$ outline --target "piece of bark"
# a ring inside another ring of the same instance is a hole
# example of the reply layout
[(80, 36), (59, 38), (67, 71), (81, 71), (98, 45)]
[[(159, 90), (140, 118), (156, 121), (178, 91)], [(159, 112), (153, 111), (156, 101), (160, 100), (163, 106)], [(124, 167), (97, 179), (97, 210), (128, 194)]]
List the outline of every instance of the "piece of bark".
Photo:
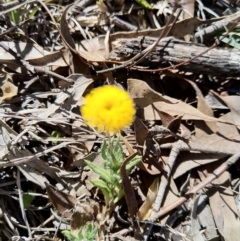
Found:
[[(240, 75), (240, 52), (236, 50), (228, 48), (215, 48), (192, 60), (187, 64), (180, 66), (179, 69), (184, 71), (202, 74), (207, 74), (215, 76), (230, 76), (232, 77)], [(202, 45), (191, 42), (187, 42), (170, 37), (161, 40), (153, 50), (145, 58), (141, 63), (142, 66), (148, 67), (151, 69), (162, 68), (178, 64), (188, 60), (206, 51), (209, 48)], [(158, 40), (156, 38), (148, 37), (144, 38), (126, 39), (121, 39), (115, 40), (112, 44), (113, 49), (108, 56), (110, 60), (125, 61), (138, 54)]]

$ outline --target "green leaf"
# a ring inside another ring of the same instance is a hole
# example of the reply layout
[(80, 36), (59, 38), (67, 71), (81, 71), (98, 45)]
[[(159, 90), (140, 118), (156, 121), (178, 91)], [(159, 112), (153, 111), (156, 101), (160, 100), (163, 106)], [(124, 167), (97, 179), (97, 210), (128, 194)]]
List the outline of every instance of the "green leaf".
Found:
[(141, 161), (142, 157), (138, 155), (134, 157), (131, 161), (131, 162), (126, 165), (126, 170), (128, 171), (132, 169), (134, 167)]
[(109, 183), (112, 183), (112, 179), (111, 176), (105, 169), (94, 164), (90, 161), (86, 160), (84, 160), (87, 165), (96, 173), (100, 175), (100, 177)]
[(148, 9), (152, 9), (152, 7), (147, 1), (143, 0), (135, 0), (135, 1), (145, 8)]
[(23, 201), (24, 207), (25, 209), (29, 208), (32, 202), (35, 198), (35, 196), (28, 194), (23, 194), (22, 199), (23, 197)]
[(108, 191), (107, 192), (110, 198), (111, 196), (112, 198), (112, 192), (111, 190), (106, 183), (102, 180), (91, 180), (91, 183), (95, 186), (101, 189), (102, 190)]
[(85, 234), (89, 234), (92, 230), (92, 224), (88, 222), (85, 226)]
[(116, 198), (115, 196), (114, 203), (116, 203), (120, 200), (125, 196), (124, 190), (122, 189), (121, 189), (118, 194)]
[(102, 156), (104, 160), (109, 160), (109, 152), (106, 140), (104, 140), (102, 145), (101, 148), (101, 156)]
[(70, 232), (71, 231), (65, 230), (61, 232), (69, 241), (74, 241), (78, 240), (78, 237), (77, 237)]
[(84, 239), (83, 231), (83, 227), (81, 227), (78, 232), (78, 237), (80, 240)]
[(110, 188), (107, 185), (103, 180), (92, 180), (91, 183), (95, 186), (99, 188), (102, 192), (104, 196), (106, 206), (107, 205), (108, 205), (110, 201), (111, 200), (113, 199), (113, 195), (114, 195)]
[(231, 37), (226, 37), (223, 39), (221, 41), (233, 47), (234, 48), (238, 49), (238, 50), (240, 49), (239, 36), (233, 35), (229, 36)]
[[(55, 137), (56, 138), (62, 137), (61, 136), (61, 132), (54, 130), (53, 132), (52, 130), (51, 136)], [(57, 141), (56, 140), (51, 142), (54, 144), (57, 144)]]
[(91, 230), (91, 231), (88, 235), (88, 237), (87, 235), (88, 240), (93, 240), (95, 238), (98, 231), (98, 229), (96, 226), (95, 228)]

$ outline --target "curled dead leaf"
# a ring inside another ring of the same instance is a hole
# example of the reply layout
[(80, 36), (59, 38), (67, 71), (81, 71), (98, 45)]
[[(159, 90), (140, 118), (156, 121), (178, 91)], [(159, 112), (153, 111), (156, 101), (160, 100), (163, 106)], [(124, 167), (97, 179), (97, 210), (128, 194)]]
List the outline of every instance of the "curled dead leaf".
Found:
[(85, 202), (81, 202), (76, 204), (74, 210), (71, 220), (71, 230), (78, 230), (88, 222), (91, 221), (95, 220), (99, 211), (99, 204), (95, 202), (96, 201), (90, 199)]
[(18, 91), (18, 87), (17, 87), (13, 84), (12, 83), (7, 81), (8, 82), (2, 83), (4, 84), (0, 87), (2, 92), (2, 97), (0, 97), (0, 103), (1, 103), (5, 100), (10, 100), (12, 97), (17, 95)]
[(66, 218), (71, 218), (73, 213), (73, 209), (76, 203), (77, 203), (77, 199), (74, 197), (70, 195), (59, 190), (53, 186), (49, 184), (45, 183), (46, 187), (47, 194), (49, 198), (49, 200), (56, 209), (61, 214)]

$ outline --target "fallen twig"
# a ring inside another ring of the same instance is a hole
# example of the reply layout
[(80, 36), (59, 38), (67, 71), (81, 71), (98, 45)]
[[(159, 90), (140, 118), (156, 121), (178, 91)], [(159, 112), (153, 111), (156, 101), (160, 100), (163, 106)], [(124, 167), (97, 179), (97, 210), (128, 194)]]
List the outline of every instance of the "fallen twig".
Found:
[(214, 180), (220, 176), (223, 172), (227, 170), (234, 164), (239, 160), (240, 156), (240, 152), (238, 152), (230, 157), (229, 159), (216, 169), (203, 181), (188, 191), (185, 195), (178, 198), (175, 202), (168, 206), (164, 207), (163, 207), (153, 216), (148, 220), (150, 221), (154, 221), (159, 218), (165, 215), (172, 210), (182, 204), (186, 201), (188, 200), (189, 196), (190, 196), (197, 193), (200, 190), (205, 187), (209, 184)]

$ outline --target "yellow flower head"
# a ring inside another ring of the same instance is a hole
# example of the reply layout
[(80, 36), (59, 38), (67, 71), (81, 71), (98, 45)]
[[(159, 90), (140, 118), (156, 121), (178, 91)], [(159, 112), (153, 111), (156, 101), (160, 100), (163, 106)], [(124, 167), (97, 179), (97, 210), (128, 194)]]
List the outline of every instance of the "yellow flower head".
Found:
[(121, 130), (126, 126), (130, 125), (133, 122), (135, 113), (135, 107), (133, 101), (127, 92), (115, 86), (110, 85), (96, 88), (91, 91), (85, 98), (85, 104), (81, 107), (81, 111), (83, 118), (90, 127), (96, 127), (98, 131), (104, 131), (107, 133), (111, 133), (115, 134)]

